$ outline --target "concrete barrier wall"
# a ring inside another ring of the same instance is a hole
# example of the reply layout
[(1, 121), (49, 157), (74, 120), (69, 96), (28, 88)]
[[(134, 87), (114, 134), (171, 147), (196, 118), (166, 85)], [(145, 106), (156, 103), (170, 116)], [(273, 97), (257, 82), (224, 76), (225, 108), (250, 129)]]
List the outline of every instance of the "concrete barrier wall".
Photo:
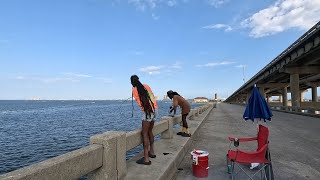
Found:
[(65, 154), (57, 157), (52, 158), (42, 162), (5, 174), (0, 176), (0, 180), (15, 180), (19, 179), (24, 180), (57, 180), (76, 179), (93, 171), (103, 166), (102, 158), (103, 156), (103, 146), (99, 145), (91, 145)]
[[(142, 143), (141, 128), (130, 132), (113, 131), (109, 131), (102, 134), (95, 135), (90, 138), (90, 145), (80, 149), (47, 160), (0, 176), (0, 180), (54, 180), (77, 179), (85, 175), (91, 180), (123, 179), (126, 175), (127, 171), (126, 164), (126, 152)], [(174, 117), (162, 117), (160, 122), (155, 123), (153, 131), (154, 135), (161, 134), (161, 138), (172, 138), (173, 132), (173, 125), (180, 123), (182, 118), (181, 115)], [(212, 107), (211, 103), (191, 110), (189, 114), (190, 120), (199, 115), (210, 107)]]

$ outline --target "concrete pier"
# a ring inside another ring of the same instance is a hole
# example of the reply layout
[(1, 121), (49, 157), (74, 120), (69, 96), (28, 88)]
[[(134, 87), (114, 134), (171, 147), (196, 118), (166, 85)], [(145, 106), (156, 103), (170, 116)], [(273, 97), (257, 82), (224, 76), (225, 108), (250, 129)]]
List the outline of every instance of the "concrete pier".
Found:
[[(274, 175), (276, 180), (289, 179), (301, 180), (305, 179), (316, 180), (320, 179), (320, 133), (319, 129), (320, 125), (320, 119), (318, 118), (280, 112), (273, 111), (273, 117), (272, 122), (266, 124), (262, 122), (261, 123), (269, 128), (270, 132), (269, 142), (270, 141), (269, 147), (271, 152)], [(246, 107), (224, 103), (219, 103), (217, 108), (213, 109), (201, 126), (196, 135), (192, 140), (191, 146), (185, 155), (184, 159), (178, 167), (181, 170), (177, 170), (173, 180), (192, 180), (197, 179), (192, 174), (192, 164), (190, 153), (193, 149), (205, 150), (209, 152), (209, 177), (200, 179), (218, 179), (229, 179), (229, 175), (226, 171), (226, 155), (229, 145), (228, 136), (239, 137), (254, 137), (257, 133), (257, 123), (247, 122), (241, 118)], [(256, 149), (256, 142), (248, 143), (240, 143), (240, 149), (252, 151)], [(245, 175), (241, 175), (236, 179), (247, 179)], [(249, 166), (244, 169), (250, 171)]]

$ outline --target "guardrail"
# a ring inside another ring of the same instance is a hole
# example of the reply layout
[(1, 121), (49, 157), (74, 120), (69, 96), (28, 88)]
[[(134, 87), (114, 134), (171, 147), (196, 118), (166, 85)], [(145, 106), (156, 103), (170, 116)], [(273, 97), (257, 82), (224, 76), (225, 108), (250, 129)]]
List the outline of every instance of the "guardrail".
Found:
[(320, 117), (320, 112), (319, 108), (305, 107), (301, 107), (285, 106), (271, 106), (269, 107), (273, 110), (284, 112), (297, 114), (302, 115), (304, 115), (316, 117)]
[[(127, 175), (126, 160), (126, 152), (131, 149), (142, 144), (141, 128), (130, 132), (114, 131), (110, 131), (90, 137), (90, 145), (68, 153), (34, 164), (11, 172), (6, 174), (0, 175), (0, 180), (56, 180), (77, 179), (83, 176), (88, 175), (89, 180), (123, 179)], [(181, 115), (174, 117), (162, 117), (160, 121), (155, 123), (153, 130), (154, 135), (161, 134), (161, 138), (167, 139), (173, 137), (173, 126), (181, 122)], [(191, 110), (188, 116), (189, 120), (193, 120), (195, 116), (197, 116), (212, 106), (212, 104), (208, 104)]]

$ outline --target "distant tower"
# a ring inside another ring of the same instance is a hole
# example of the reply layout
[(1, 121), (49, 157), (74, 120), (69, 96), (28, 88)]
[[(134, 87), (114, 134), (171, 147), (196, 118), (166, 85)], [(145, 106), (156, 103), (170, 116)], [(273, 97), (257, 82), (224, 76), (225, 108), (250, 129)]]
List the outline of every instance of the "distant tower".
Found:
[(215, 98), (213, 99), (217, 100), (218, 98), (217, 93), (215, 93)]

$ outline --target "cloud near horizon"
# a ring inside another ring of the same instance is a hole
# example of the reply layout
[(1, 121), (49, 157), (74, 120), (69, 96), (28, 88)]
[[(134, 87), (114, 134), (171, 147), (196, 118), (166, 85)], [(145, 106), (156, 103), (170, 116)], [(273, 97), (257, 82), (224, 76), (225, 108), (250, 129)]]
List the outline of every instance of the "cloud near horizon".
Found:
[(50, 83), (67, 82), (79, 83), (82, 79), (87, 78), (92, 78), (103, 81), (105, 83), (112, 83), (112, 79), (111, 78), (101, 77), (95, 77), (91, 75), (84, 74), (80, 74), (74, 73), (68, 72), (70, 73), (60, 73), (60, 75), (51, 77), (50, 76), (32, 75), (18, 75), (13, 78), (14, 79), (21, 81), (31, 81), (45, 83)]
[(15, 78), (16, 80), (25, 81), (35, 81), (45, 83), (53, 83), (65, 81), (72, 82), (78, 82), (81, 80), (70, 77), (48, 77), (32, 76), (16, 76)]
[(250, 17), (246, 19), (241, 22), (241, 27), (251, 29), (249, 34), (251, 37), (258, 38), (273, 35), (291, 29), (308, 30), (320, 20), (320, 0), (277, 0), (275, 3), (267, 8), (261, 10)]
[(233, 64), (236, 62), (225, 61), (221, 61), (223, 62), (213, 62), (201, 65), (196, 65), (196, 67), (213, 67), (227, 65)]
[(66, 76), (70, 76), (82, 78), (89, 78), (93, 77), (93, 76), (85, 74), (81, 74), (68, 72), (69, 73), (61, 73)]

